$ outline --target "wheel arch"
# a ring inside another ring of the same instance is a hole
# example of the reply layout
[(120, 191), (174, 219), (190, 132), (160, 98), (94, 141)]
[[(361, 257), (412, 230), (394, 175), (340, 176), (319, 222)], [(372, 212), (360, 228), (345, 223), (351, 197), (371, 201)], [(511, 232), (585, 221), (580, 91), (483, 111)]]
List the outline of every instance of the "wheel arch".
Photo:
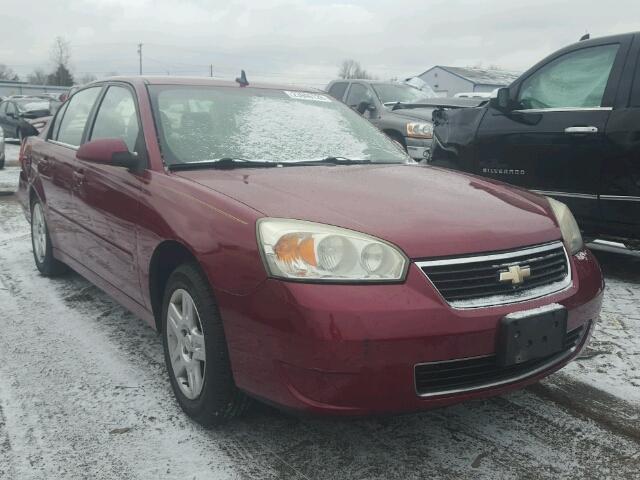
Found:
[(394, 140), (398, 141), (403, 147), (406, 151), (406, 142), (404, 137), (401, 132), (395, 129), (388, 128), (383, 130), (383, 131), (386, 135)]
[(207, 276), (196, 256), (185, 244), (175, 240), (166, 240), (157, 245), (151, 257), (149, 268), (148, 284), (150, 301), (157, 331), (162, 331), (162, 305), (165, 288), (171, 273), (179, 266), (185, 263), (192, 263), (198, 266), (203, 272)]

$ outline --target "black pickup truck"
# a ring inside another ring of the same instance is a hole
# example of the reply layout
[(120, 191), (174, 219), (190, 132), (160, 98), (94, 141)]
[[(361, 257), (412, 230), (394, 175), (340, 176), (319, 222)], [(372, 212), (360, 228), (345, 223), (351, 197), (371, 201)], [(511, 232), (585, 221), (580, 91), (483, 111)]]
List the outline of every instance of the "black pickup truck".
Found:
[(581, 41), (555, 52), (524, 73), (507, 88), (500, 89), (495, 97), (479, 107), (453, 110), (435, 110), (433, 116), (435, 126), (431, 164), (465, 171), (515, 184), (561, 200), (569, 205), (587, 238), (620, 242), (633, 249), (640, 249), (640, 32)]

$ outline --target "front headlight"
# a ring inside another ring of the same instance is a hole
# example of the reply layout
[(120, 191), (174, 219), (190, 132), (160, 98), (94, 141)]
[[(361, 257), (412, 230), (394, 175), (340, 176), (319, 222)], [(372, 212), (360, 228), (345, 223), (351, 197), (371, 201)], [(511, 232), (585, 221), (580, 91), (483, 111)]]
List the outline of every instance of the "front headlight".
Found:
[(257, 226), (259, 247), (262, 251), (268, 273), (273, 277), (303, 281), (356, 282), (384, 282), (404, 280), (409, 260), (399, 249), (384, 241), (365, 234), (338, 227), (310, 222), (297, 220), (265, 218), (259, 220)]
[(580, 230), (574, 217), (569, 208), (563, 203), (551, 198), (547, 197), (550, 205), (556, 218), (561, 231), (564, 243), (572, 255), (576, 253), (582, 249), (584, 245)]
[(406, 124), (407, 136), (415, 138), (432, 138), (433, 134), (433, 127), (432, 123), (427, 123), (411, 122)]

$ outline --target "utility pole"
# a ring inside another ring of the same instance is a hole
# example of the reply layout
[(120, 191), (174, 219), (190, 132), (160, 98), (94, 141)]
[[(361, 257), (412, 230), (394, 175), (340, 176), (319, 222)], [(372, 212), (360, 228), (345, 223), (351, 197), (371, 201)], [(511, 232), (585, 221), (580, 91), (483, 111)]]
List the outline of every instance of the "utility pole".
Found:
[(139, 75), (142, 75), (142, 48), (143, 44), (139, 42), (138, 46), (139, 64)]
[(213, 77), (213, 64), (210, 64), (210, 77)]

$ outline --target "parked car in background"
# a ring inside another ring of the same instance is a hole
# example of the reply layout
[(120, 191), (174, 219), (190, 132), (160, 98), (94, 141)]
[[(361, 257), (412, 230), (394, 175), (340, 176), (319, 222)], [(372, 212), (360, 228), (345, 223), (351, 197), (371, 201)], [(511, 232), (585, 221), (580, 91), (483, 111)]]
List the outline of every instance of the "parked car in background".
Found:
[(10, 98), (0, 103), (0, 126), (5, 133), (6, 138), (22, 139), (21, 127), (27, 120), (50, 115), (52, 107), (50, 101), (39, 98), (29, 97), (21, 97), (19, 98)]
[[(121, 77), (86, 85), (66, 102), (41, 136), (28, 137), (22, 147), (18, 197), (30, 221), (35, 264), (43, 275), (56, 275), (69, 265), (162, 332), (167, 370), (177, 400), (186, 413), (202, 424), (220, 423), (244, 411), (249, 396), (288, 408), (332, 415), (361, 415), (420, 410), (500, 394), (532, 383), (563, 366), (585, 347), (602, 303), (603, 279), (595, 258), (585, 248), (570, 211), (560, 202), (489, 180), (416, 164), (392, 141), (350, 109), (322, 92), (292, 87), (239, 85), (205, 78)], [(384, 99), (401, 97), (380, 87), (378, 94)]]
[(461, 93), (457, 93), (452, 97), (455, 98), (478, 98), (487, 99), (491, 98), (492, 94), (491, 92), (459, 92)]
[(3, 169), (5, 165), (6, 158), (5, 151), (5, 142), (3, 129), (0, 126), (0, 169)]
[(531, 189), (566, 202), (574, 213), (585, 235), (591, 239), (601, 239), (622, 243), (630, 248), (640, 249), (640, 32), (581, 41), (555, 52), (531, 68), (508, 87), (498, 90), (496, 98), (479, 108), (435, 112), (436, 126), (432, 163), (500, 180)]
[(28, 123), (35, 128), (38, 132), (39, 133), (43, 131), (47, 126), (52, 117), (53, 116), (44, 116), (46, 117), (41, 117), (33, 119), (28, 119)]
[(330, 95), (351, 107), (403, 147), (414, 160), (420, 161), (428, 158), (430, 154), (432, 135), (432, 118), (433, 107), (423, 105), (436, 96), (434, 93), (419, 89), (412, 86), (400, 83), (350, 79), (333, 81), (327, 86), (326, 90)]

